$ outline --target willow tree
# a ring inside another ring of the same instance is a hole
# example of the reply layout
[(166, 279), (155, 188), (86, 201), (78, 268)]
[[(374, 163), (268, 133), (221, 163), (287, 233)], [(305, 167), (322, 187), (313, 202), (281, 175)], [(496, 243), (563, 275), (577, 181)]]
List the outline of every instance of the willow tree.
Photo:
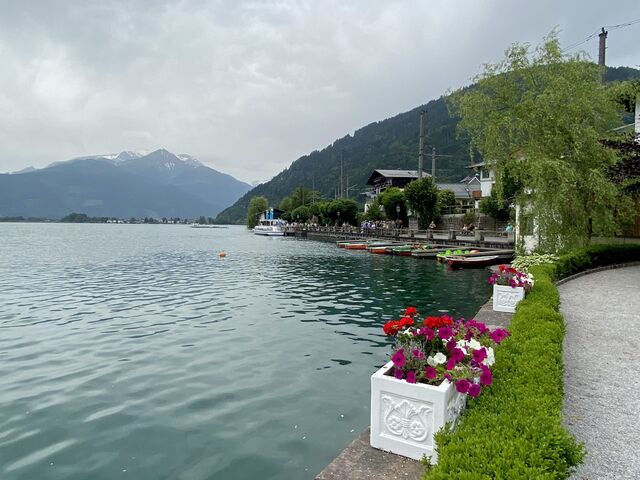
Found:
[(562, 52), (556, 33), (552, 32), (541, 45), (533, 49), (527, 45), (515, 44), (508, 49), (502, 62), (487, 65), (473, 87), (455, 92), (450, 99), (451, 112), (460, 117), (459, 129), (470, 137), (470, 148), (482, 155), (486, 165), (494, 171), (498, 196), (502, 195), (502, 179), (510, 178), (520, 186), (514, 198), (521, 205), (527, 205), (528, 212), (538, 225), (539, 248), (544, 251), (555, 251), (588, 243), (594, 230), (601, 234), (611, 234), (616, 228), (615, 211), (619, 211), (621, 199), (618, 187), (607, 177), (607, 171), (616, 161), (616, 154), (601, 142), (610, 130), (621, 124), (617, 106), (599, 80), (599, 68), (581, 55), (565, 56)]
[(256, 226), (259, 220), (259, 217), (261, 213), (268, 209), (268, 200), (263, 196), (258, 196), (256, 197), (252, 197), (249, 204), (246, 222), (247, 228), (252, 228)]

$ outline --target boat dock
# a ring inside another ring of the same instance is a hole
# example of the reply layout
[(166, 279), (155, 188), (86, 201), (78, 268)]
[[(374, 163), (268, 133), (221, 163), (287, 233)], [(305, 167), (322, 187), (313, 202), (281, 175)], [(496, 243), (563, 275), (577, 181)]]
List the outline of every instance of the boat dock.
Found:
[(286, 226), (285, 235), (326, 241), (351, 240), (355, 241), (362, 240), (396, 241), (404, 244), (409, 243), (420, 243), (442, 245), (452, 248), (473, 248), (510, 249), (514, 248), (514, 234), (502, 231), (482, 230), (475, 230), (471, 232), (465, 232), (454, 230), (429, 230), (407, 229), (362, 229), (358, 227), (327, 227), (302, 225), (304, 226)]

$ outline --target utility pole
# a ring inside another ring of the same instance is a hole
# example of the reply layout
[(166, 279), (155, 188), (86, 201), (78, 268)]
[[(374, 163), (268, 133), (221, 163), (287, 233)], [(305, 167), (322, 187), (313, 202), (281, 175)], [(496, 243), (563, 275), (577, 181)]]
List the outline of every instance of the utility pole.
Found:
[(344, 191), (343, 172), (343, 152), (341, 152), (340, 174), (340, 198), (344, 198)]
[(349, 177), (347, 173), (345, 180), (345, 196), (348, 200), (349, 196)]
[(436, 160), (436, 149), (434, 145), (432, 148), (432, 162), (431, 169), (432, 181), (435, 183)]
[(312, 194), (311, 204), (314, 205), (315, 201), (315, 178), (312, 174)]
[(419, 148), (418, 171), (418, 177), (419, 179), (423, 177), (424, 145), (424, 116), (425, 112), (423, 109), (420, 113), (419, 139)]
[(605, 60), (606, 42), (608, 31), (605, 30), (603, 26), (601, 33), (597, 36), (599, 36), (599, 49), (598, 64), (600, 68), (600, 77), (601, 83), (604, 83), (606, 66), (605, 65)]

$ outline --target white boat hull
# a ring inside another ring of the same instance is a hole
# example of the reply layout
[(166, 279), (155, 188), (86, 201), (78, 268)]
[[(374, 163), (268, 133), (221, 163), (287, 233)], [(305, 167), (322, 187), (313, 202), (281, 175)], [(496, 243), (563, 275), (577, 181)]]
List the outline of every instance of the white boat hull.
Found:
[(257, 235), (268, 236), (284, 236), (284, 231), (280, 229), (277, 229), (277, 227), (272, 227), (262, 228), (256, 227), (253, 229), (253, 233)]

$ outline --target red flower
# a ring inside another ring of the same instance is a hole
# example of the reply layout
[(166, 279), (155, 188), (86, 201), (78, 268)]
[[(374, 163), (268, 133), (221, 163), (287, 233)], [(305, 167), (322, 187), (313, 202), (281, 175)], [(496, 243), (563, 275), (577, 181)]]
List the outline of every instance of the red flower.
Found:
[(445, 326), (450, 326), (454, 323), (451, 317), (447, 315), (443, 315), (439, 317), (426, 317), (423, 323), (427, 327), (435, 329)]
[(414, 325), (415, 323), (413, 319), (409, 317), (403, 317), (400, 321), (401, 326), (402, 328), (406, 328)]
[(404, 315), (407, 316), (412, 316), (416, 314), (417, 314), (417, 308), (412, 306), (411, 306), (407, 308), (406, 309)]
[(414, 321), (409, 317), (404, 317), (399, 320), (392, 320), (388, 322), (383, 326), (383, 330), (386, 335), (391, 336), (395, 336), (399, 331), (407, 328), (414, 325)]

